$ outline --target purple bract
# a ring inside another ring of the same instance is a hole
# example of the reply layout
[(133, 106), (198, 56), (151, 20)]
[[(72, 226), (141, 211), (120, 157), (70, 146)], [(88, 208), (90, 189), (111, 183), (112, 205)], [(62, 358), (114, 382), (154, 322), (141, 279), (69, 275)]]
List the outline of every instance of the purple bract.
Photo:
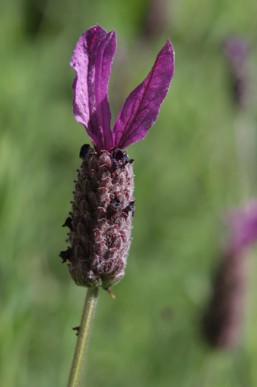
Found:
[(73, 86), (74, 94), (73, 107), (74, 115), (77, 121), (84, 125), (97, 151), (105, 150), (110, 151), (115, 148), (123, 149), (132, 143), (136, 142), (144, 138), (155, 121), (158, 115), (160, 107), (168, 91), (174, 72), (174, 51), (171, 42), (168, 40), (158, 55), (150, 72), (146, 78), (128, 97), (119, 113), (113, 128), (110, 127), (111, 121), (111, 113), (108, 98), (108, 85), (111, 71), (111, 67), (116, 48), (116, 35), (115, 31), (107, 32), (97, 25), (85, 31), (79, 39), (76, 46), (70, 63), (72, 67), (76, 72), (76, 76)]

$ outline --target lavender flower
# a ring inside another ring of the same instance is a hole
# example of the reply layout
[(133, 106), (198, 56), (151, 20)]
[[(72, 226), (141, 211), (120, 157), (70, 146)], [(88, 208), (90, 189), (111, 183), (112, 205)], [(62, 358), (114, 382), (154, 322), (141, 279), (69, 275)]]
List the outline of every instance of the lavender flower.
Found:
[(133, 179), (132, 161), (124, 150), (127, 146), (144, 138), (155, 121), (158, 115), (160, 107), (168, 91), (170, 83), (174, 73), (174, 51), (169, 39), (160, 51), (150, 72), (144, 81), (129, 95), (118, 116), (113, 127), (110, 127), (111, 115), (108, 97), (108, 84), (111, 71), (111, 67), (116, 47), (116, 36), (115, 31), (107, 32), (97, 25), (84, 32), (78, 41), (70, 63), (72, 67), (76, 72), (76, 76), (73, 86), (74, 93), (73, 108), (75, 119), (83, 125), (92, 141), (94, 149), (87, 144), (82, 147), (80, 153), (82, 163), (77, 175), (71, 213), (63, 225), (69, 228), (68, 240), (70, 245), (67, 250), (60, 253), (61, 258), (69, 263), (69, 270), (73, 278), (78, 285), (92, 287), (101, 286), (107, 290), (123, 277), (130, 245), (132, 219), (134, 212)]
[(212, 297), (206, 314), (204, 320), (204, 332), (207, 339), (212, 345), (220, 347), (231, 347), (235, 345), (238, 340), (240, 328), (242, 323), (244, 299), (246, 283), (246, 255), (245, 255), (247, 248), (257, 241), (257, 202), (253, 202), (248, 205), (246, 209), (238, 209), (231, 212), (226, 218), (226, 222), (230, 229), (230, 237), (227, 244), (222, 252), (222, 259), (214, 280)]
[(229, 38), (224, 42), (223, 49), (225, 56), (227, 60), (228, 66), (230, 73), (232, 88), (232, 93), (235, 103), (238, 108), (244, 108), (248, 105), (249, 101), (249, 92), (248, 69), (248, 65), (247, 61), (248, 59), (249, 49), (247, 43), (243, 39), (239, 38)]
[(244, 302), (245, 290), (245, 262), (244, 257), (236, 255), (227, 255), (223, 253), (218, 269), (215, 274), (211, 298), (206, 312), (204, 318), (204, 335), (208, 342), (213, 346), (222, 348), (227, 347), (232, 347), (238, 342), (240, 328), (242, 323), (242, 311)]

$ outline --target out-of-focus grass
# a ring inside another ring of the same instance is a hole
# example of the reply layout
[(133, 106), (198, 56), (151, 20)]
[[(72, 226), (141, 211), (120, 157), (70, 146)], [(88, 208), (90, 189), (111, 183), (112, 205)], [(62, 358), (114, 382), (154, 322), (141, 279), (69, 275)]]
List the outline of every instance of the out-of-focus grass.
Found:
[[(250, 40), (253, 64), (256, 57), (256, 19), (257, 3), (252, 0), (240, 1), (175, 0), (168, 3), (170, 22), (166, 29), (176, 49), (176, 74), (169, 94), (164, 104), (158, 121), (144, 142), (131, 146), (129, 153), (135, 160), (136, 188), (136, 214), (134, 222), (133, 241), (125, 279), (114, 289), (118, 299), (114, 302), (102, 291), (91, 342), (87, 378), (88, 386), (101, 387), (136, 386), (224, 387), (257, 386), (256, 360), (257, 352), (257, 308), (254, 302), (257, 267), (253, 260), (246, 314), (246, 327), (239, 347), (233, 352), (217, 353), (210, 350), (201, 339), (199, 323), (210, 286), (210, 276), (221, 235), (219, 215), (226, 207), (240, 202), (241, 190), (235, 151), (234, 114), (226, 77), (227, 73), (220, 49), (222, 40), (230, 34), (239, 34)], [(1, 237), (0, 284), (1, 321), (0, 326), (0, 384), (5, 387), (62, 386), (66, 384), (76, 338), (70, 327), (78, 325), (86, 289), (75, 287), (57, 255), (65, 246), (65, 232), (61, 225), (68, 211), (80, 146), (88, 140), (84, 130), (73, 120), (71, 86), (74, 75), (68, 64), (75, 42), (84, 29), (98, 22), (107, 29), (116, 28), (118, 35), (118, 49), (110, 90), (113, 112), (118, 112), (122, 98), (142, 80), (167, 36), (156, 38), (152, 43), (141, 39), (142, 24), (147, 6), (147, 1), (54, 1), (10, 0), (1, 7), (0, 137), (0, 232)], [(252, 73), (252, 84), (256, 84), (256, 75)]]

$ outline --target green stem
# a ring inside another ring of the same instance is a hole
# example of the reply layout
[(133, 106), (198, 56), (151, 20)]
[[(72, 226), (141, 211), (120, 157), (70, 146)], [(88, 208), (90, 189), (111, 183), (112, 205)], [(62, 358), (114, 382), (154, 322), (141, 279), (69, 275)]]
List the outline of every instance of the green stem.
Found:
[(76, 347), (71, 368), (69, 380), (68, 387), (79, 387), (82, 375), (83, 370), (85, 365), (86, 355), (88, 345), (93, 321), (98, 297), (98, 292), (99, 288), (95, 287), (96, 288), (88, 288), (87, 294), (81, 321)]

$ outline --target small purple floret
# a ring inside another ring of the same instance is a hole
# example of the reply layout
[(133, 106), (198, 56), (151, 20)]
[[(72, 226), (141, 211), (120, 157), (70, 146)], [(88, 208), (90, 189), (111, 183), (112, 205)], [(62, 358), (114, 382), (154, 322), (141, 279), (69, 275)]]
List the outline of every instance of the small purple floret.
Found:
[(230, 236), (230, 242), (228, 248), (229, 252), (234, 255), (239, 255), (243, 253), (245, 249), (249, 247), (257, 241), (257, 202), (252, 200), (245, 209), (236, 209), (232, 211), (228, 215), (225, 221), (229, 227), (231, 235)]
[(74, 115), (77, 121), (84, 125), (97, 151), (105, 150), (110, 151), (115, 148), (123, 149), (129, 145), (144, 138), (156, 120), (162, 103), (168, 91), (174, 72), (174, 50), (170, 41), (168, 40), (158, 55), (150, 72), (146, 78), (128, 97), (117, 118), (113, 128), (110, 127), (111, 119), (111, 113), (108, 98), (108, 86), (111, 70), (112, 63), (116, 48), (116, 35), (115, 31), (107, 32), (97, 25), (85, 31), (78, 41), (70, 62), (72, 68), (76, 71), (76, 75), (73, 86), (74, 93), (73, 108)]

